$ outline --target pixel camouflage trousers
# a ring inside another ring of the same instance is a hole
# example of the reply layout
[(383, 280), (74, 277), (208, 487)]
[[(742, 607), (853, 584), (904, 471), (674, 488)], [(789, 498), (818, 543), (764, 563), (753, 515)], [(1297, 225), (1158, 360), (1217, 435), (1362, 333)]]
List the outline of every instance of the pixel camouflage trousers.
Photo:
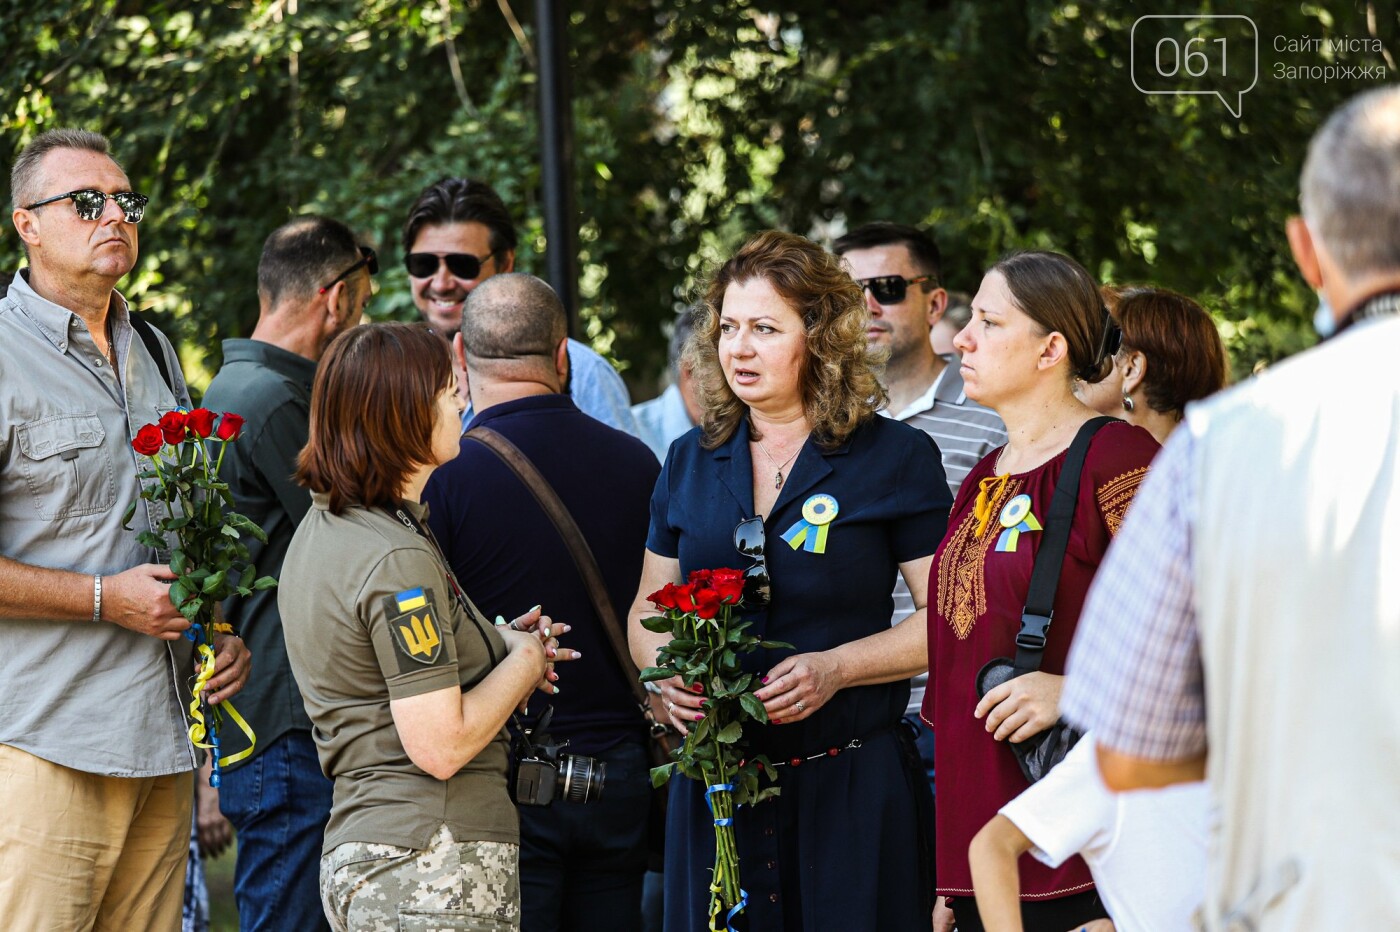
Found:
[(515, 932), (519, 929), (520, 897), (518, 874), (519, 845), (485, 841), (456, 842), (446, 825), (440, 827), (428, 848), (420, 850), (383, 844), (352, 842), (339, 845), (321, 860), (320, 888), (323, 907), (333, 928), (341, 932)]

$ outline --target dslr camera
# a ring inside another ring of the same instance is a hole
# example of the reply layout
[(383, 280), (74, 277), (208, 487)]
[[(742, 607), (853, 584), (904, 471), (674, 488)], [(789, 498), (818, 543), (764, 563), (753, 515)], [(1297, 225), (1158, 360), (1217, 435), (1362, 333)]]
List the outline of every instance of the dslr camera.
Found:
[(586, 803), (600, 798), (607, 764), (586, 756), (562, 753), (568, 742), (555, 742), (547, 732), (554, 708), (549, 705), (534, 728), (520, 726), (512, 742), (509, 781), (510, 794), (513, 801), (519, 806), (548, 806), (558, 797), (570, 802)]

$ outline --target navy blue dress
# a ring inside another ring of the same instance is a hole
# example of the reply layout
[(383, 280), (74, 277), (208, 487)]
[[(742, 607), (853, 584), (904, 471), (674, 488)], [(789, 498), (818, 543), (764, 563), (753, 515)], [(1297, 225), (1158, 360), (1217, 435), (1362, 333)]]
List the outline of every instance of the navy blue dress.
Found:
[[(746, 927), (753, 932), (841, 929), (845, 932), (897, 932), (929, 928), (930, 914), (921, 908), (915, 785), (924, 776), (907, 766), (894, 730), (910, 698), (908, 681), (843, 689), (815, 714), (797, 724), (746, 727), (753, 748), (776, 761), (812, 755), (862, 739), (861, 748), (780, 769), (780, 797), (738, 812), (735, 822), (742, 885), (749, 893)], [(951, 501), (937, 446), (924, 432), (878, 416), (860, 427), (843, 446), (827, 453), (811, 441), (802, 448), (765, 524), (766, 554), (773, 589), (769, 608), (748, 614), (763, 637), (795, 644), (796, 650), (758, 651), (746, 658), (748, 669), (766, 671), (790, 654), (823, 651), (888, 629), (892, 612), (892, 595), (899, 564), (933, 555), (944, 533)], [(750, 565), (732, 545), (735, 525), (754, 515), (748, 426), (745, 420), (726, 444), (712, 451), (702, 450), (698, 428), (673, 443), (652, 499), (648, 550), (680, 561), (681, 571)], [(714, 852), (713, 826), (698, 783), (679, 777), (672, 780), (666, 843), (666, 932), (704, 930)], [(829, 526), (824, 554), (786, 544), (781, 535), (802, 519), (803, 504), (816, 494), (835, 498), (839, 514)]]

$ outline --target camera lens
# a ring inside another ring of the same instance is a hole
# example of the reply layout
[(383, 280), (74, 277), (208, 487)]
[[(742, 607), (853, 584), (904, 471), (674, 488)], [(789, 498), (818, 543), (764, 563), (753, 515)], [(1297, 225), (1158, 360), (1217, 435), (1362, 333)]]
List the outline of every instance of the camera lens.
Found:
[(606, 764), (588, 756), (564, 754), (560, 756), (560, 772), (562, 780), (562, 798), (569, 802), (586, 803), (600, 798), (605, 778)]

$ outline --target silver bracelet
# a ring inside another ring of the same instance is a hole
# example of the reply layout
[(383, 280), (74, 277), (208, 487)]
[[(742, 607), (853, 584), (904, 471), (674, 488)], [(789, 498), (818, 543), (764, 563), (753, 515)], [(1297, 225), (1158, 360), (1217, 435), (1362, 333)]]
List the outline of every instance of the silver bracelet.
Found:
[(650, 681), (643, 684), (645, 688), (648, 692), (657, 695), (662, 695), (662, 690), (659, 684), (653, 681)]
[(94, 574), (93, 579), (93, 622), (101, 622), (102, 595), (102, 578), (101, 574)]

